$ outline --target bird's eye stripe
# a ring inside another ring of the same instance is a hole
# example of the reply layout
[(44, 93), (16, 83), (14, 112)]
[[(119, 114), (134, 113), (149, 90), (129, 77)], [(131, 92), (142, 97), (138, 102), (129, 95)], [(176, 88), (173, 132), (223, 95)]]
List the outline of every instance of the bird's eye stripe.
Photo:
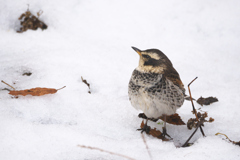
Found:
[(145, 58), (152, 58), (148, 55), (141, 55)]

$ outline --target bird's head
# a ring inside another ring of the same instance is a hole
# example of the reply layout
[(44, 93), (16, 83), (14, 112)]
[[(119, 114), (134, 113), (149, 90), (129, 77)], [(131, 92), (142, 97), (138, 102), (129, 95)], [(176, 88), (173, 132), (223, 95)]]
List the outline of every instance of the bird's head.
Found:
[(144, 72), (159, 73), (163, 74), (164, 70), (166, 70), (166, 69), (169, 65), (172, 66), (172, 64), (165, 54), (161, 52), (161, 51), (157, 49), (153, 49), (143, 50), (143, 51), (135, 47), (132, 47), (139, 55), (140, 56), (139, 65), (137, 68), (139, 71)]

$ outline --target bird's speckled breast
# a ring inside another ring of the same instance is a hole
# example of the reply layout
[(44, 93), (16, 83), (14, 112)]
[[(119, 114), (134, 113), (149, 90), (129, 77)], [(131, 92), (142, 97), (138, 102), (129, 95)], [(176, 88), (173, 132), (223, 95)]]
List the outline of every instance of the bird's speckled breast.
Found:
[(177, 108), (181, 107), (182, 103), (183, 105), (184, 97), (183, 92), (179, 87), (175, 85), (170, 81), (165, 78), (160, 74), (152, 73), (147, 73), (141, 72), (137, 70), (134, 70), (131, 78), (129, 83), (128, 92), (130, 101), (134, 108), (142, 110), (149, 118), (157, 118), (163, 114), (170, 115), (175, 113)]

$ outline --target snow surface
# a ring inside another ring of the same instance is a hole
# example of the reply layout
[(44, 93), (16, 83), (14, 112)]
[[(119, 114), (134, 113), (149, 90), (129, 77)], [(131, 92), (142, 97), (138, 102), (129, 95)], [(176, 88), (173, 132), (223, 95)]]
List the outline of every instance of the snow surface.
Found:
[[(223, 136), (215, 136), (215, 133), (220, 132), (227, 134), (229, 138), (235, 141), (240, 141), (239, 126), (240, 122), (239, 109), (240, 99), (239, 95), (240, 77), (240, 44), (240, 1), (236, 0), (170, 0), (166, 1), (160, 0), (145, 1), (141, 0), (98, 0), (70, 0), (66, 1), (52, 0), (31, 1), (27, 0), (14, 0), (8, 1), (0, 0), (0, 79), (5, 81), (14, 86), (17, 90), (39, 87), (60, 88), (66, 85), (66, 87), (55, 94), (37, 97), (29, 96), (22, 96), (17, 99), (12, 98), (4, 88), (9, 88), (4, 83), (0, 83), (0, 160), (7, 160), (36, 160), (40, 160), (119, 159), (125, 158), (93, 150), (81, 148), (77, 145), (90, 146), (125, 155), (136, 159), (145, 160), (150, 158), (142, 139), (140, 132), (136, 131), (142, 120), (137, 117), (138, 113), (131, 105), (128, 99), (127, 88), (132, 71), (137, 67), (139, 57), (130, 47), (134, 46), (142, 49), (157, 48), (163, 51), (170, 59), (179, 73), (185, 86), (195, 77), (199, 77), (191, 86), (193, 97), (198, 98), (202, 96), (217, 96), (219, 102), (201, 108), (216, 120), (205, 125), (204, 130), (207, 137), (203, 138), (199, 130), (193, 138), (194, 145), (187, 148), (177, 148), (178, 145), (183, 144), (193, 131), (184, 126), (167, 125), (168, 133), (174, 138), (174, 142), (164, 142), (150, 136), (145, 135), (149, 150), (154, 160), (161, 159), (192, 159), (196, 160), (209, 159), (240, 159), (240, 148), (225, 140)], [(30, 4), (30, 11), (35, 14), (40, 10), (44, 10), (41, 18), (48, 26), (47, 30), (28, 31), (20, 34), (15, 31), (19, 26), (18, 18), (27, 8), (26, 4)], [(190, 118), (195, 116), (191, 112), (192, 107), (190, 101), (185, 101), (184, 105), (177, 111), (185, 122)], [(81, 76), (89, 82), (92, 94), (88, 94), (88, 88), (81, 80)], [(150, 125), (161, 130), (162, 124), (150, 123)], [(21, 76), (26, 71), (32, 72), (32, 76)], [(197, 109), (202, 106), (196, 104)]]

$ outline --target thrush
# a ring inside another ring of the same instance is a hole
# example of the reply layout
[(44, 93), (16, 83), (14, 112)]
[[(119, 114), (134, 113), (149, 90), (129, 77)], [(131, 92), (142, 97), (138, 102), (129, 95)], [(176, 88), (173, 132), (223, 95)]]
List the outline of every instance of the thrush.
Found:
[(150, 128), (147, 124), (148, 120), (152, 118), (157, 119), (161, 116), (165, 117), (164, 118), (164, 125), (162, 135), (165, 138), (166, 135), (170, 137), (166, 131), (166, 116), (176, 113), (176, 110), (181, 107), (184, 101), (185, 90), (182, 82), (178, 73), (173, 66), (171, 62), (165, 54), (159, 50), (155, 49), (141, 50), (135, 47), (131, 47), (139, 54), (140, 58), (138, 67), (133, 71), (128, 87), (128, 91), (129, 99), (133, 107), (138, 110), (142, 110), (147, 117), (146, 123), (142, 129), (137, 129), (143, 132), (149, 132)]

